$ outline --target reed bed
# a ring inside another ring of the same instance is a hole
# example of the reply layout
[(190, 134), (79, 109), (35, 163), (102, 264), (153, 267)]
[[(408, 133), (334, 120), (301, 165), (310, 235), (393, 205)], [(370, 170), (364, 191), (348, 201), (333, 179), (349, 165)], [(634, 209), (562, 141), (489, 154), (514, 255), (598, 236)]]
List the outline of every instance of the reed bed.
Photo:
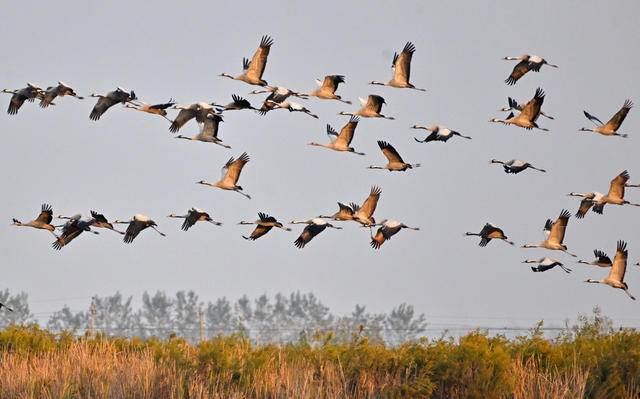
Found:
[(99, 336), (93, 339), (65, 334), (52, 334), (35, 326), (21, 327), (14, 326), (0, 332), (0, 398), (163, 398), (363, 398), (504, 398), (515, 399), (640, 398), (640, 333), (630, 330), (604, 333), (591, 330), (568, 334), (551, 341), (536, 335), (509, 340), (501, 336), (491, 337), (479, 330), (458, 339), (422, 340), (390, 348), (357, 335), (350, 342), (332, 343), (328, 338), (321, 344), (305, 343), (257, 346), (242, 336), (218, 337), (192, 346), (180, 338), (143, 340)]

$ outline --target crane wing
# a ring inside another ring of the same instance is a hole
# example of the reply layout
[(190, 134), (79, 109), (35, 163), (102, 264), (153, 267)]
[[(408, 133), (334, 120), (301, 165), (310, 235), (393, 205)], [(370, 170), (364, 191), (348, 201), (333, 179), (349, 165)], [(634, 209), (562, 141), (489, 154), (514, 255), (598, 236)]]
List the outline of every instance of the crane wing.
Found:
[(596, 117), (593, 115), (592, 115), (586, 111), (583, 111), (584, 114), (586, 118), (593, 122), (594, 124), (598, 125), (599, 122), (600, 126), (604, 125), (604, 123)]
[(628, 253), (626, 247), (627, 243), (621, 240), (617, 242), (617, 247), (616, 254), (614, 258), (612, 268), (609, 274), (608, 278), (617, 281), (622, 282), (625, 276)]
[(196, 111), (190, 107), (189, 108), (180, 110), (180, 111), (170, 126), (169, 129), (170, 132), (175, 133), (179, 131), (179, 129), (183, 127), (189, 120), (193, 119), (196, 115)]
[(336, 141), (339, 141), (343, 143), (348, 146), (351, 142), (353, 138), (356, 128), (359, 122), (359, 118), (356, 116), (352, 116), (349, 121), (342, 129)]
[(577, 219), (582, 219), (593, 205), (594, 203), (593, 199), (589, 198), (584, 198), (580, 203), (580, 205), (578, 210), (575, 215)]
[(621, 199), (624, 197), (625, 187), (625, 183), (629, 180), (630, 176), (627, 170), (622, 172), (611, 181), (608, 196)]
[(360, 208), (357, 212), (355, 216), (363, 216), (366, 218), (370, 218), (374, 213), (381, 194), (381, 190), (380, 187), (373, 185), (369, 195)]
[(41, 222), (48, 224), (50, 224), (52, 220), (53, 216), (53, 212), (51, 206), (47, 204), (42, 204), (41, 208), (41, 212), (37, 218), (36, 221)]
[(243, 167), (250, 159), (247, 153), (245, 152), (236, 160), (230, 159), (225, 166), (226, 170), (226, 173), (223, 180), (229, 180), (234, 186), (238, 180)]
[(415, 46), (411, 42), (407, 42), (403, 50), (400, 55), (394, 58), (393, 66), (391, 67), (395, 69), (394, 78), (397, 82), (408, 83), (410, 76), (410, 67), (412, 56), (415, 51)]
[(529, 71), (529, 67), (530, 65), (528, 61), (522, 60), (514, 67), (510, 75), (505, 81), (508, 85), (513, 85), (523, 76)]
[(383, 153), (390, 163), (395, 162), (404, 163), (404, 162), (399, 154), (394, 147), (390, 144), (384, 141), (377, 141), (378, 144)]
[(523, 109), (520, 116), (530, 121), (535, 121), (539, 115), (541, 107), (543, 103), (545, 95), (544, 91), (540, 88), (537, 88), (534, 97), (527, 104)]
[(562, 244), (564, 237), (566, 228), (570, 217), (570, 213), (566, 210), (562, 210), (558, 218), (555, 223), (551, 226), (551, 230), (548, 239), (549, 242), (553, 242), (555, 243)]
[(249, 65), (247, 70), (246, 75), (257, 79), (261, 79), (267, 62), (267, 58), (269, 54), (271, 45), (273, 44), (273, 39), (266, 35), (262, 37), (261, 42)]
[(622, 123), (626, 117), (629, 111), (633, 106), (632, 100), (627, 99), (624, 103), (622, 108), (609, 120), (605, 126), (609, 127), (614, 131), (616, 131)]
[(612, 261), (611, 260), (603, 251), (595, 249), (594, 252), (593, 250), (596, 260), (596, 262), (602, 264), (607, 264), (612, 265)]

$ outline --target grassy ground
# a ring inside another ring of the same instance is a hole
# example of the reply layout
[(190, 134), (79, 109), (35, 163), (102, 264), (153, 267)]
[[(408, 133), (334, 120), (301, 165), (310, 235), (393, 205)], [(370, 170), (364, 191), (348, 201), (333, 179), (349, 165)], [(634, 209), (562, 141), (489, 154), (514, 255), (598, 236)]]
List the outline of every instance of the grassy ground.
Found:
[(178, 337), (167, 340), (147, 340), (99, 337), (92, 339), (65, 334), (52, 334), (35, 326), (9, 328), (0, 332), (0, 398), (339, 398), (640, 398), (640, 333), (635, 330), (614, 331), (603, 327), (597, 316), (552, 340), (547, 340), (534, 330), (527, 336), (509, 340), (500, 336), (492, 337), (478, 331), (456, 339), (423, 340), (393, 347), (373, 343), (356, 333), (350, 342), (333, 343), (330, 334), (319, 334), (312, 344), (301, 342), (296, 344), (256, 346), (242, 336), (220, 337), (193, 346)]

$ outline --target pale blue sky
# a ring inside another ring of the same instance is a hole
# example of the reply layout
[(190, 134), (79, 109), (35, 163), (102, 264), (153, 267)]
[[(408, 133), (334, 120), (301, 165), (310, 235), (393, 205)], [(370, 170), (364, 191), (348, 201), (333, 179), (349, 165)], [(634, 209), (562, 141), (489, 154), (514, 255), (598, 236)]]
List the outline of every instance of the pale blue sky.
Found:
[[(275, 39), (263, 79), (301, 92), (315, 89), (314, 79), (329, 74), (345, 74), (347, 83), (337, 92), (355, 105), (312, 99), (303, 103), (321, 119), (279, 110), (263, 117), (251, 112), (230, 112), (219, 133), (231, 148), (173, 139), (164, 119), (115, 106), (96, 123), (87, 118), (95, 100), (57, 99), (57, 106), (45, 110), (27, 103), (15, 117), (5, 114), (10, 95), (0, 95), (0, 120), (5, 142), (0, 148), (1, 185), (6, 188), (0, 202), (5, 227), (0, 229), (3, 271), (1, 287), (28, 292), (33, 312), (43, 317), (67, 304), (75, 310), (87, 308), (91, 294), (109, 295), (118, 290), (139, 300), (142, 291), (194, 289), (203, 300), (299, 290), (312, 291), (336, 313), (349, 312), (357, 302), (372, 312), (388, 311), (400, 302), (409, 302), (431, 322), (529, 325), (540, 318), (555, 323), (598, 305), (618, 323), (640, 325), (639, 306), (620, 291), (581, 282), (587, 278), (605, 278), (607, 271), (576, 264), (567, 255), (539, 249), (520, 249), (497, 241), (482, 249), (464, 231), (479, 231), (487, 220), (499, 225), (519, 245), (543, 241), (542, 224), (565, 208), (575, 214), (579, 201), (566, 193), (608, 190), (609, 180), (626, 168), (635, 182), (640, 182), (638, 110), (633, 108), (620, 130), (631, 136), (625, 140), (577, 131), (590, 123), (581, 115), (584, 108), (606, 121), (629, 98), (640, 104), (637, 70), (640, 62), (633, 37), (640, 37), (637, 2), (404, 2), (402, 6), (389, 2), (272, 2), (255, 6), (231, 2), (143, 4), (117, 1), (108, 3), (16, 3), (4, 8), (0, 33), (4, 40), (0, 87), (15, 89), (30, 81), (45, 87), (62, 79), (82, 95), (107, 92), (119, 86), (135, 90), (141, 99), (154, 104), (173, 97), (183, 104), (199, 101), (228, 102), (233, 92), (257, 104), (265, 97), (247, 95), (255, 87), (216, 76), (222, 72), (240, 74), (242, 57), (252, 57), (262, 35), (269, 34)], [(373, 183), (383, 188), (376, 219), (390, 218), (423, 228), (420, 232), (402, 231), (378, 251), (370, 249), (368, 231), (349, 223), (340, 231), (325, 231), (301, 251), (292, 245), (302, 226), (289, 233), (277, 230), (253, 243), (240, 238), (251, 229), (234, 223), (254, 219), (261, 210), (287, 222), (336, 211), (336, 201), (363, 202)], [(46, 232), (9, 226), (12, 216), (24, 221), (36, 216), (42, 203), (52, 204), (55, 215), (99, 210), (112, 219), (126, 219), (139, 212), (154, 219), (167, 238), (146, 230), (129, 246), (112, 232), (81, 236), (58, 253), (51, 248), (52, 236)], [(570, 219), (565, 244), (582, 259), (591, 259), (595, 247), (613, 256), (617, 239), (628, 240), (631, 264), (640, 261), (639, 208), (607, 206), (604, 217), (590, 213), (584, 220)], [(397, 120), (362, 120), (352, 143), (365, 157), (306, 146), (309, 141), (325, 142), (325, 123), (340, 129), (348, 119), (336, 113), (357, 109), (357, 96), (382, 95), (389, 104), (382, 111)], [(543, 108), (557, 120), (539, 120), (549, 133), (489, 123), (510, 96), (525, 103), (538, 86), (547, 93)], [(391, 57), (409, 41), (415, 43), (411, 81), (427, 93), (368, 85), (369, 81), (391, 79)], [(227, 159), (245, 151), (252, 157), (238, 182), (253, 199), (249, 201), (237, 194), (194, 184), (200, 179), (215, 180)], [(500, 59), (525, 53), (538, 54), (560, 67), (526, 75), (512, 88), (503, 82), (515, 64)], [(385, 161), (375, 142), (381, 139), (391, 142), (408, 162), (421, 162), (424, 167), (399, 174), (365, 168)], [(408, 126), (444, 124), (474, 138), (470, 141), (454, 138), (447, 143), (417, 144), (412, 138), (425, 136)], [(207, 211), (224, 226), (197, 225), (186, 233), (180, 230), (180, 221), (166, 218), (169, 213), (182, 213), (194, 205)], [(549, 173), (527, 171), (512, 177), (488, 162), (491, 158), (528, 160)], [(533, 274), (522, 259), (552, 256), (575, 270), (570, 276), (558, 270)], [(640, 268), (631, 265), (626, 278), (631, 292), (640, 297)], [(640, 203), (640, 189), (628, 189), (628, 199)], [(196, 126), (189, 123), (180, 134), (196, 134)]]

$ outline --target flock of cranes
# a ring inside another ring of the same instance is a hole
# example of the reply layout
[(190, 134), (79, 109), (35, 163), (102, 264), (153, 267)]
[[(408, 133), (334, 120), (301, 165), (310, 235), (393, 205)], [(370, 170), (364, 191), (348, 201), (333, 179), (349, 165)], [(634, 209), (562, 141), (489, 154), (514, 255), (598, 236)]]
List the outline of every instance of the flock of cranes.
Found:
[[(211, 143), (230, 149), (219, 136), (220, 125), (227, 111), (250, 110), (264, 115), (278, 109), (300, 112), (317, 119), (317, 115), (299, 103), (290, 100), (295, 97), (305, 100), (312, 97), (352, 104), (336, 93), (340, 85), (346, 82), (344, 75), (326, 75), (323, 81), (316, 80), (319, 88), (306, 94), (280, 86), (269, 86), (263, 76), (273, 39), (265, 34), (251, 60), (242, 58), (243, 73), (235, 76), (225, 73), (220, 76), (264, 87), (249, 94), (269, 93), (259, 107), (236, 94), (232, 94), (232, 101), (225, 105), (202, 101), (180, 106), (171, 98), (166, 103), (150, 104), (139, 99), (134, 91), (119, 87), (105, 94), (92, 94), (88, 97), (98, 99), (89, 116), (90, 120), (97, 121), (113, 106), (121, 103), (124, 107), (166, 118), (170, 123), (168, 130), (175, 135), (193, 119), (200, 125), (199, 135), (191, 136), (176, 135), (176, 138)], [(377, 249), (403, 229), (420, 230), (398, 221), (387, 219), (376, 221), (374, 213), (382, 192), (379, 186), (373, 186), (364, 204), (338, 202), (338, 211), (330, 216), (322, 215), (289, 223), (306, 225), (293, 245), (302, 249), (315, 237), (328, 228), (343, 229), (326, 221), (352, 221), (369, 230), (372, 248)], [(55, 236), (53, 248), (60, 250), (85, 231), (99, 234), (91, 228), (104, 228), (122, 235), (124, 243), (131, 243), (144, 229), (151, 228), (164, 237), (155, 221), (141, 214), (136, 214), (128, 221), (116, 220), (110, 223), (103, 214), (91, 210), (89, 216), (76, 215), (69, 217), (57, 216), (67, 221), (60, 225), (53, 225), (53, 209), (44, 203), (37, 218), (25, 224), (13, 218), (13, 225), (47, 230)], [(386, 99), (376, 94), (370, 94), (367, 99), (360, 98), (363, 107), (354, 112), (338, 112), (351, 117), (339, 134), (330, 124), (325, 125), (331, 142), (327, 144), (312, 142), (308, 145), (324, 147), (336, 151), (365, 155), (351, 146), (360, 118), (383, 118), (391, 121), (396, 118), (380, 114)], [(539, 87), (527, 104), (520, 104), (509, 96), (508, 107), (499, 110), (510, 113), (506, 119), (493, 118), (489, 121), (530, 129), (549, 130), (538, 125), (539, 116), (555, 119), (541, 110), (546, 93)], [(9, 115), (16, 115), (25, 102), (39, 101), (42, 108), (55, 105), (53, 101), (67, 95), (82, 99), (71, 87), (61, 82), (44, 90), (32, 83), (21, 89), (2, 91), (12, 95), (8, 109)], [(625, 187), (639, 187), (627, 183), (630, 177), (625, 170), (612, 180), (609, 192), (605, 195), (595, 191), (584, 194), (572, 192), (568, 195), (584, 197), (575, 216), (582, 219), (590, 208), (602, 215), (605, 204), (640, 206), (624, 199)], [(577, 261), (586, 264), (612, 268), (605, 280), (586, 280), (591, 283), (603, 283), (623, 290), (633, 299), (624, 280), (627, 260), (626, 242), (619, 241), (613, 263), (602, 251), (595, 250), (595, 262)], [(410, 83), (411, 62), (416, 49), (413, 43), (407, 42), (401, 52), (394, 54), (392, 62), (393, 78), (385, 83), (372, 80), (369, 84), (426, 91)], [(252, 199), (238, 183), (242, 171), (251, 158), (244, 151), (238, 158), (231, 157), (223, 167), (223, 177), (217, 182), (202, 180), (195, 183), (236, 192), (247, 198)], [(522, 248), (542, 248), (564, 252), (574, 257), (563, 243), (568, 222), (571, 215), (567, 210), (563, 210), (555, 221), (548, 219), (544, 225), (546, 239), (538, 244), (525, 244)], [(558, 68), (541, 57), (526, 54), (519, 57), (507, 57), (503, 59), (519, 61), (505, 82), (512, 86), (529, 71), (539, 72), (543, 65)], [(580, 128), (604, 135), (629, 136), (617, 132), (633, 104), (627, 99), (622, 107), (607, 124), (585, 111), (584, 115), (598, 127), (594, 129)], [(420, 163), (406, 163), (393, 145), (378, 139), (377, 144), (389, 163), (381, 166), (369, 166), (370, 169), (384, 169), (397, 172), (420, 167)], [(292, 231), (276, 218), (260, 211), (254, 222), (240, 221), (240, 225), (256, 225), (251, 235), (242, 237), (248, 240), (257, 240), (275, 227), (287, 231)], [(423, 139), (413, 138), (420, 143), (439, 141), (445, 143), (454, 136), (469, 140), (473, 138), (441, 125), (426, 126), (412, 125), (411, 129), (424, 129), (430, 133)], [(206, 211), (193, 207), (184, 215), (171, 214), (167, 217), (184, 219), (181, 229), (186, 231), (201, 221), (220, 226)], [(466, 232), (466, 236), (481, 236), (479, 245), (483, 247), (495, 238), (514, 246), (500, 227), (487, 222), (479, 233)], [(489, 162), (501, 164), (506, 173), (517, 174), (529, 168), (545, 173), (528, 162), (517, 160), (502, 161), (494, 159)], [(528, 259), (523, 263), (536, 263), (535, 272), (544, 272), (557, 266), (569, 274), (571, 270), (555, 259), (546, 257), (534, 260)], [(128, 224), (126, 231), (118, 231), (113, 224)], [(172, 120), (168, 115), (168, 110), (179, 110)]]

